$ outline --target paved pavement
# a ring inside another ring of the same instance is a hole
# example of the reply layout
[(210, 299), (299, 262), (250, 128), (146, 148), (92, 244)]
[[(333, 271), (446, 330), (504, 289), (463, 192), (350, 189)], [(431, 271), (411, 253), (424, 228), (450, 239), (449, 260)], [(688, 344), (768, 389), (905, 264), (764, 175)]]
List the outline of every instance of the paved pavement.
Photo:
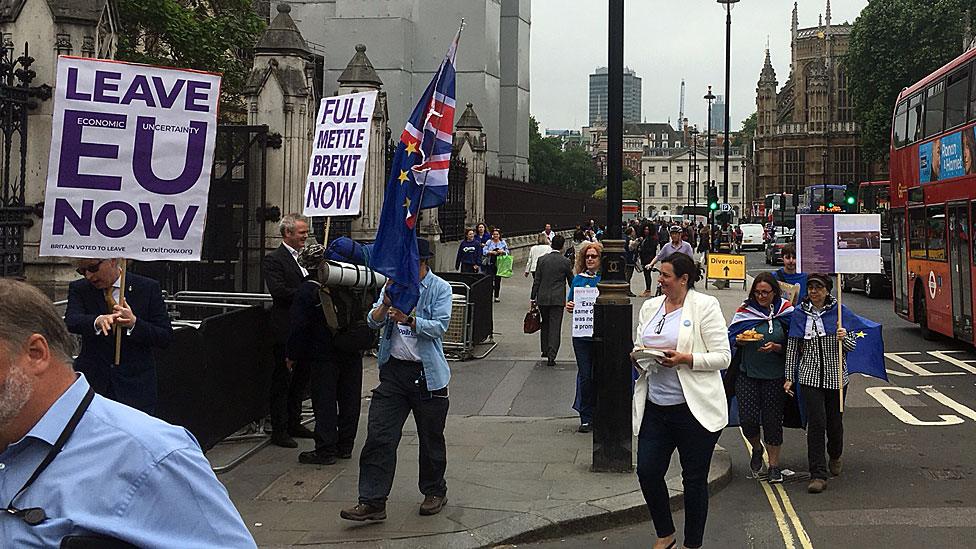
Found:
[[(399, 465), (385, 523), (358, 524), (339, 519), (339, 509), (356, 503), (359, 451), (364, 440), (369, 391), (377, 381), (375, 359), (366, 360), (363, 409), (357, 447), (352, 460), (341, 460), (333, 466), (299, 465), (297, 452), (311, 448), (311, 440), (301, 440), (299, 451), (267, 446), (232, 471), (219, 475), (259, 544), (266, 547), (301, 546), (436, 547), (483, 547), (577, 533), (648, 520), (635, 474), (591, 473), (592, 436), (575, 433), (579, 421), (572, 407), (576, 370), (568, 329), (569, 320), (564, 320), (564, 338), (555, 368), (548, 368), (539, 357), (537, 335), (521, 334), (522, 319), (528, 303), (530, 280), (518, 276), (503, 283), (502, 302), (495, 305), (495, 338), (499, 345), (486, 359), (452, 363), (451, 408), (446, 430), (448, 445), (448, 504), (438, 516), (422, 517), (416, 512), (423, 497), (417, 489), (417, 437), (412, 419), (407, 422), (398, 456)], [(715, 491), (729, 481), (731, 467), (728, 452), (717, 449), (709, 481)], [(242, 444), (222, 444), (207, 454), (214, 464), (220, 464), (248, 447)], [(741, 299), (741, 290), (715, 291), (729, 316)], [(680, 505), (680, 470), (676, 461), (667, 475), (675, 506)], [(637, 293), (644, 288), (638, 275), (633, 282)], [(642, 299), (634, 299), (635, 320)]]

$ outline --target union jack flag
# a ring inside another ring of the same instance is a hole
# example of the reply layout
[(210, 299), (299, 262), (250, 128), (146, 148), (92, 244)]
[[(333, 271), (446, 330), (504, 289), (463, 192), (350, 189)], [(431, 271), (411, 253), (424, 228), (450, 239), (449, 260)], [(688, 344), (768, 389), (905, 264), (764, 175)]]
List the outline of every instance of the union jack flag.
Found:
[(415, 306), (419, 293), (419, 265), (415, 229), (420, 210), (438, 207), (446, 201), (448, 187), (448, 176), (453, 143), (453, 130), (456, 104), (455, 99), (456, 80), (455, 61), (461, 29), (459, 29), (443, 61), (412, 112), (400, 137), (386, 187), (381, 215), (370, 267), (395, 281), (389, 292), (395, 307), (407, 313)]

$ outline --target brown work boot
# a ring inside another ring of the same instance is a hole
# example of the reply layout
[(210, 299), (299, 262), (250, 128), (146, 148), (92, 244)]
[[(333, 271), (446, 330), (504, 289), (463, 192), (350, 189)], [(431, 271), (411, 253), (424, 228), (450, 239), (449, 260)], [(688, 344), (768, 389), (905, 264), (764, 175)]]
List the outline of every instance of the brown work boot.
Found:
[(826, 488), (828, 482), (824, 479), (815, 478), (810, 481), (808, 488), (808, 492), (814, 494), (823, 492)]
[(382, 521), (387, 518), (385, 509), (385, 505), (381, 505), (366, 503), (359, 503), (353, 507), (341, 510), (340, 517), (347, 520), (358, 521)]
[(836, 459), (829, 459), (828, 468), (832, 476), (839, 476), (842, 471), (842, 462), (840, 457)]
[(447, 496), (439, 496), (427, 495), (420, 507), (419, 514), (427, 516), (430, 515), (434, 515), (440, 512), (446, 504), (447, 500)]

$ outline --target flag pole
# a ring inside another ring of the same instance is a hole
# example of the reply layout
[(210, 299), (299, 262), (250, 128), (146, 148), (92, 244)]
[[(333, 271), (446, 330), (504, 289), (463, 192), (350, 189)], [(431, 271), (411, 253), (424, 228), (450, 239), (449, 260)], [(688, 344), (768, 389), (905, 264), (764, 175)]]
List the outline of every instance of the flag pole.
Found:
[[(844, 390), (843, 383), (844, 355), (843, 340), (838, 339), (839, 361), (838, 361), (839, 403), (839, 412), (844, 413)], [(837, 326), (838, 332), (843, 329), (842, 320), (842, 294), (841, 275), (839, 272), (837, 275), (838, 300), (837, 313)]]
[[(124, 307), (125, 303), (126, 277), (127, 263), (125, 259), (121, 259), (120, 292), (118, 304)], [(114, 327), (115, 331), (115, 343), (114, 366), (117, 367), (120, 365), (120, 358), (122, 330), (117, 325)]]
[(324, 231), (322, 246), (327, 246), (330, 234), (331, 216), (327, 216)]

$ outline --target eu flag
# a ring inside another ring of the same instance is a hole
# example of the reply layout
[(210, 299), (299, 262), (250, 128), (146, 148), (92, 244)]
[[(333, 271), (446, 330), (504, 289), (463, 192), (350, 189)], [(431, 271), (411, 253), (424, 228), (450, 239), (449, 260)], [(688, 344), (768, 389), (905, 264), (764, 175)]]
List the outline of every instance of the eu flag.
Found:
[(408, 314), (414, 309), (419, 298), (419, 258), (416, 239), (416, 223), (421, 209), (434, 208), (444, 203), (448, 188), (448, 174), (453, 144), (453, 128), (455, 113), (455, 57), (460, 34), (459, 30), (438, 70), (415, 107), (400, 137), (386, 186), (383, 205), (370, 267), (395, 281), (387, 290), (394, 307)]
[[(858, 315), (845, 306), (841, 306), (843, 325), (847, 332), (854, 335), (856, 342), (855, 350), (848, 352), (845, 357), (845, 363), (849, 374), (858, 373), (888, 381), (884, 360), (884, 346), (882, 334), (882, 325)], [(794, 337), (803, 337), (805, 332), (807, 315), (798, 307), (794, 313), (789, 336)], [(836, 305), (823, 313), (821, 317), (825, 329), (829, 330), (837, 324), (837, 309)]]

